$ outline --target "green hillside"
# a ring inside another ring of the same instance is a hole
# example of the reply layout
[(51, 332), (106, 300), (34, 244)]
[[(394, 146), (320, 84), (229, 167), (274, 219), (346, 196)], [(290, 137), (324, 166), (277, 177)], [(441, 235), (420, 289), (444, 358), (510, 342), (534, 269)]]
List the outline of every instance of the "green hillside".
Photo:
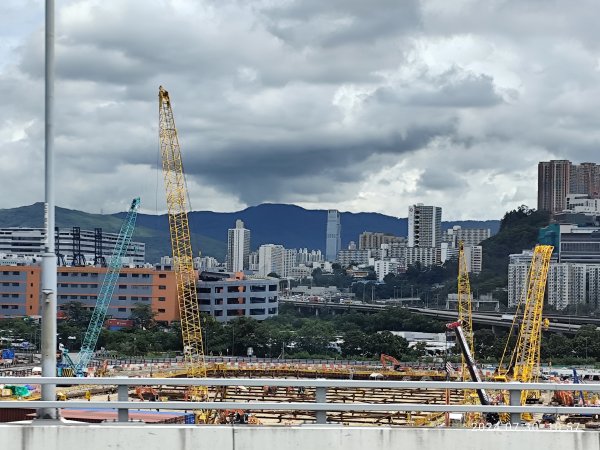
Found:
[[(94, 214), (57, 207), (56, 212), (56, 226), (68, 228), (78, 226), (83, 229), (93, 230), (97, 226), (107, 232), (118, 232), (123, 220), (112, 215)], [(171, 255), (169, 231), (165, 226), (165, 230), (137, 226), (132, 239), (146, 243), (146, 261), (151, 262), (158, 262), (161, 256)], [(0, 209), (0, 227), (43, 227), (43, 203), (37, 203), (28, 206), (6, 209)], [(193, 232), (191, 237), (195, 255), (201, 250), (203, 256), (212, 256), (222, 261), (225, 257), (226, 249), (225, 243)]]

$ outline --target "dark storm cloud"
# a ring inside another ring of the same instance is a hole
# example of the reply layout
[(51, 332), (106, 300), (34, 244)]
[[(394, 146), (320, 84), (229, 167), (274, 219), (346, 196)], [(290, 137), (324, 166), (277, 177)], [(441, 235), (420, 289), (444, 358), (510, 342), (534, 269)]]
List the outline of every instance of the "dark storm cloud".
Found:
[[(273, 201), (284, 199), (289, 202), (295, 194), (300, 196), (316, 194), (332, 189), (339, 183), (353, 183), (375, 168), (368, 160), (379, 155), (392, 155), (396, 157), (423, 147), (433, 138), (450, 133), (453, 125), (448, 123), (427, 127), (411, 129), (405, 136), (396, 131), (369, 139), (358, 140), (341, 136), (306, 136), (303, 142), (237, 142), (216, 152), (186, 153), (186, 170), (188, 174), (197, 175), (223, 190), (239, 196), (244, 203), (253, 204), (266, 200)], [(296, 188), (290, 192), (285, 188), (293, 184)], [(310, 180), (303, 184), (301, 180)]]
[[(94, 211), (122, 209), (123, 200), (139, 193), (154, 200), (157, 190), (157, 87), (162, 84), (170, 90), (194, 206), (203, 209), (230, 209), (264, 201), (306, 202), (315, 207), (339, 206), (350, 210), (373, 209), (404, 216), (409, 202), (436, 202), (456, 216), (500, 216), (511, 201), (535, 204), (535, 162), (552, 157), (597, 161), (600, 82), (595, 2), (584, 0), (575, 7), (567, 1), (381, 0), (318, 0), (129, 1), (65, 0), (58, 9), (56, 130), (60, 205)], [(40, 151), (43, 147), (43, 37), (41, 20), (37, 29), (14, 37), (4, 66), (0, 64), (0, 91), (4, 107), (0, 122), (0, 172), (7, 185), (17, 185), (22, 178), (42, 179)], [(32, 182), (37, 187), (4, 197), (3, 208), (41, 199), (41, 183)], [(24, 18), (40, 1), (24, 4), (0, 2), (0, 15), (15, 17), (15, 8), (22, 8)], [(385, 200), (391, 193), (399, 200), (391, 203)], [(457, 194), (466, 200), (455, 208)]]

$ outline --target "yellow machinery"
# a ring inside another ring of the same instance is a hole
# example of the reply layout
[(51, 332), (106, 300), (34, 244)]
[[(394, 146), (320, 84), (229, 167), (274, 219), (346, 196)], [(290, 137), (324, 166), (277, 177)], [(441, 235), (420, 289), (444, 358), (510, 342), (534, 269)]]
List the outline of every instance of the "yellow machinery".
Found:
[[(469, 278), (466, 261), (464, 253), (464, 246), (462, 241), (459, 242), (458, 273), (458, 320), (461, 322), (463, 331), (472, 355), (474, 353), (474, 344), (472, 324), (472, 297)], [(466, 362), (463, 355), (462, 362), (462, 377), (463, 381), (470, 380), (470, 377), (466, 367)]]
[[(501, 381), (511, 380), (525, 383), (537, 381), (539, 376), (541, 343), (541, 335), (542, 329), (549, 324), (542, 316), (544, 297), (548, 273), (553, 246), (545, 245), (537, 245), (534, 251), (529, 271), (528, 283), (524, 301), (519, 304), (500, 364), (496, 380)], [(516, 343), (506, 370), (502, 370), (504, 360), (516, 324), (519, 329)], [(528, 400), (537, 400), (539, 394), (522, 391), (521, 404), (525, 404)]]
[[(189, 378), (206, 378), (206, 368), (203, 350), (200, 309), (197, 296), (195, 275), (187, 211), (187, 192), (182, 162), (182, 158), (170, 100), (168, 92), (161, 86), (159, 90), (159, 134), (164, 181), (166, 192), (171, 241), (173, 256), (184, 350), (184, 359), (186, 366), (186, 371)], [(190, 391), (190, 400), (196, 400), (205, 399), (207, 395), (207, 387), (196, 387)]]
[[(458, 301), (457, 305), (458, 313), (458, 321), (461, 325), (470, 354), (474, 356), (474, 341), (472, 325), (472, 296), (467, 265), (464, 252), (464, 244), (461, 240), (459, 243), (458, 268)], [(463, 403), (468, 404), (478, 403), (477, 394), (474, 390), (464, 390), (464, 394)], [(464, 354), (465, 353), (461, 353), (462, 357), (461, 381), (471, 381), (471, 377)], [(479, 416), (477, 413), (466, 414), (466, 423), (470, 424), (478, 420)]]

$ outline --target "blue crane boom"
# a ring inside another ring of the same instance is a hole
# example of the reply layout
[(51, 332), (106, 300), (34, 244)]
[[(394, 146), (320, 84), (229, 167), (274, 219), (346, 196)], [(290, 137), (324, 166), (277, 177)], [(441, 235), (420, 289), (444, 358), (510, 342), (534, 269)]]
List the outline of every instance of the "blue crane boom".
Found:
[(82, 347), (79, 353), (79, 358), (74, 368), (76, 376), (82, 376), (85, 368), (87, 368), (93, 356), (96, 346), (116, 284), (118, 280), (122, 264), (122, 257), (126, 254), (134, 229), (141, 198), (134, 198), (125, 220), (122, 225), (113, 251), (109, 261), (107, 269), (88, 328), (84, 337)]

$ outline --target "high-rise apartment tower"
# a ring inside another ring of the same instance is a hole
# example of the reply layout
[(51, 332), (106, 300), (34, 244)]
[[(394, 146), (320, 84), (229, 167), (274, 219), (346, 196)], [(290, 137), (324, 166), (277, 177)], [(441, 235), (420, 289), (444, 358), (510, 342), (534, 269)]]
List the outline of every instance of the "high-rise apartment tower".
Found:
[(228, 230), (227, 271), (237, 272), (245, 270), (249, 268), (250, 240), (250, 230), (244, 228), (244, 224), (242, 220), (236, 220), (236, 227)]
[(568, 194), (584, 194), (592, 198), (597, 198), (600, 194), (600, 166), (594, 163), (586, 162), (578, 165), (574, 164), (567, 160), (553, 160), (549, 161), (538, 162), (538, 210), (548, 211), (553, 214), (559, 213), (568, 208), (566, 198)]
[(442, 241), (441, 226), (442, 208), (435, 206), (427, 206), (421, 203), (409, 206), (408, 225), (408, 247), (439, 247)]
[(341, 225), (340, 214), (338, 210), (328, 210), (327, 218), (326, 239), (326, 260), (330, 262), (335, 262), (339, 251), (341, 250)]

